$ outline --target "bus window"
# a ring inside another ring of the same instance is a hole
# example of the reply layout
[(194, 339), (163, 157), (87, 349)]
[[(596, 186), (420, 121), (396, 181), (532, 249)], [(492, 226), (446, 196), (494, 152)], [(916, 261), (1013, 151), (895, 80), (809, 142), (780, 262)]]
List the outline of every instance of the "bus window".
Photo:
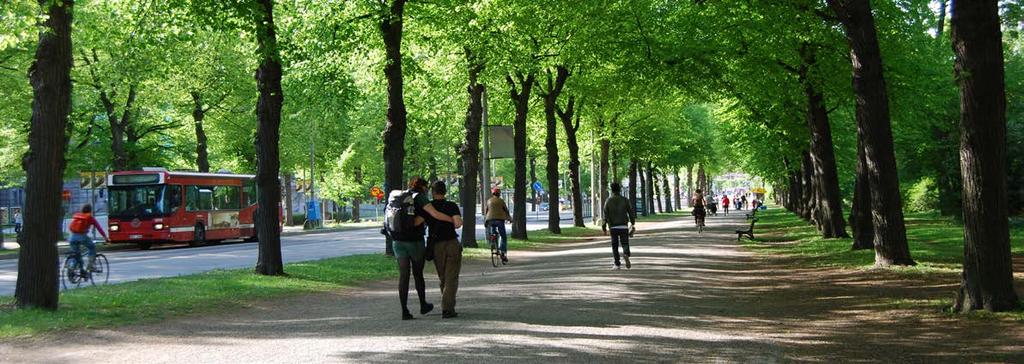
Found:
[(245, 182), (245, 186), (246, 206), (251, 206), (257, 204), (258, 198), (258, 190), (256, 184), (255, 179), (251, 179)]
[(168, 214), (176, 212), (180, 208), (181, 204), (182, 196), (181, 194), (182, 186), (178, 185), (168, 185), (166, 189), (164, 201), (165, 205), (164, 211), (168, 213)]
[(240, 188), (237, 186), (216, 186), (213, 195), (215, 208), (219, 210), (238, 209), (240, 208)]
[(213, 210), (213, 201), (214, 197), (213, 194), (212, 187), (202, 186), (204, 187), (198, 187), (198, 210)]

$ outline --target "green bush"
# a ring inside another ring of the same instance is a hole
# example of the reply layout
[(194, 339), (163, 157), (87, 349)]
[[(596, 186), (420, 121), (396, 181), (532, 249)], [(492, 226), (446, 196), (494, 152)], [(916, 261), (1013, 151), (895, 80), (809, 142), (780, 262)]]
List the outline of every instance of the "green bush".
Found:
[(911, 212), (928, 212), (937, 210), (939, 206), (939, 195), (937, 186), (934, 180), (930, 177), (924, 177), (917, 182), (907, 191), (905, 201), (905, 210)]

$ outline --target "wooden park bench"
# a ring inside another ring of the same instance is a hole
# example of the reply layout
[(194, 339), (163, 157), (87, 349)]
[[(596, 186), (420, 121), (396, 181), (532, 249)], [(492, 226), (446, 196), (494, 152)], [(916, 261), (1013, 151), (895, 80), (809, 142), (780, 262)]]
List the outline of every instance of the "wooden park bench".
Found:
[(750, 227), (746, 230), (736, 230), (737, 235), (737, 241), (741, 240), (743, 236), (747, 236), (751, 239), (754, 239), (754, 231), (753, 233), (755, 223), (759, 220), (755, 217), (753, 217), (751, 221)]

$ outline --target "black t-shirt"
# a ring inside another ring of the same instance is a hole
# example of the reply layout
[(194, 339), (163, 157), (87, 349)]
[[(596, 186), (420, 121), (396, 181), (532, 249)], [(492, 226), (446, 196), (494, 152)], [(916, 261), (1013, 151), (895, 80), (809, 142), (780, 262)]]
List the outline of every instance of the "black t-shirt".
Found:
[[(458, 235), (453, 223), (437, 220), (427, 214), (426, 219), (426, 223), (429, 228), (429, 234), (428, 241), (433, 242), (438, 242), (457, 239)], [(434, 200), (430, 202), (432, 206), (441, 213), (450, 216), (460, 216), (461, 212), (459, 206), (451, 201), (443, 200)]]

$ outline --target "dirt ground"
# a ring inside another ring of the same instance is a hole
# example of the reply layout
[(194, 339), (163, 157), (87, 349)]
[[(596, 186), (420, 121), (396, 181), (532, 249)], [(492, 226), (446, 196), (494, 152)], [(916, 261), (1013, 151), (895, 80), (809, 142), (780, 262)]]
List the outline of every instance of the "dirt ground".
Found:
[[(0, 362), (125, 362), (144, 363), (409, 362), (423, 363), (538, 362), (767, 362), (1024, 362), (1024, 324), (990, 319), (968, 319), (945, 315), (937, 309), (894, 303), (898, 300), (951, 298), (957, 283), (955, 275), (908, 279), (883, 271), (795, 269), (784, 259), (759, 257), (739, 246), (732, 231), (744, 223), (742, 217), (709, 218), (710, 230), (698, 236), (688, 220), (640, 224), (632, 243), (633, 269), (613, 270), (607, 240), (562, 244), (535, 251), (512, 251), (512, 265), (493, 269), (488, 261), (472, 260), (464, 263), (456, 319), (441, 319), (439, 309), (410, 321), (401, 321), (395, 282), (378, 282), (347, 291), (279, 300), (218, 314), (177, 318), (158, 324), (66, 333), (0, 343)], [(428, 298), (435, 303), (441, 302), (433, 269), (428, 272)]]

